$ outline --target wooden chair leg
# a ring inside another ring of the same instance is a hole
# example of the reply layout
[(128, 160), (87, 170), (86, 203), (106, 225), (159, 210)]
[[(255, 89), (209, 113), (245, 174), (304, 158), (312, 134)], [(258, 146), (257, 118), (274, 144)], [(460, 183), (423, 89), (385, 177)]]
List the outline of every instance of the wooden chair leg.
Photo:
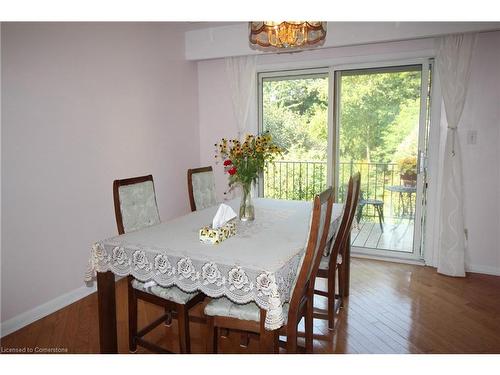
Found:
[(259, 336), (259, 347), (260, 353), (265, 354), (279, 354), (279, 337), (278, 330), (269, 331), (264, 329)]
[(218, 336), (217, 327), (215, 327), (214, 322), (214, 318), (210, 316), (206, 317), (207, 334), (206, 336), (207, 340), (206, 345), (206, 349), (207, 353), (212, 354), (216, 354), (217, 352), (217, 346)]
[(298, 340), (297, 327), (297, 326), (293, 324), (289, 324), (291, 325), (288, 325), (287, 335), (286, 346), (286, 350), (287, 354), (296, 354), (298, 351), (297, 347), (298, 345), (297, 338)]
[(343, 307), (343, 299), (345, 291), (345, 273), (343, 269), (344, 265), (344, 263), (342, 263), (337, 270), (338, 277), (339, 291), (339, 297), (341, 300), (340, 307)]
[(190, 346), (189, 318), (188, 309), (183, 305), (179, 305), (177, 313), (178, 325), (179, 338), (180, 350), (181, 353), (191, 353)]
[(327, 285), (328, 291), (328, 328), (331, 330), (335, 329), (334, 328), (335, 306), (335, 283), (336, 275), (335, 268), (329, 272), (330, 274), (328, 278), (328, 287)]
[(137, 323), (137, 318), (138, 320), (137, 314), (138, 308), (137, 303), (138, 303), (134, 288), (132, 286), (132, 280), (133, 280), (131, 276), (129, 276), (127, 281), (128, 285), (128, 313), (129, 335), (129, 352), (133, 353), (137, 352), (137, 345), (136, 338), (138, 330)]
[(279, 330), (276, 330), (274, 334), (274, 344), (273, 348), (274, 350), (274, 354), (279, 354), (280, 347), (279, 342)]
[(172, 311), (170, 307), (165, 307), (165, 309), (164, 310), (167, 315), (167, 317), (164, 323), (165, 326), (170, 327), (172, 323)]
[(248, 347), (249, 343), (249, 333), (245, 332), (242, 332), (240, 335), (240, 347)]
[(343, 288), (341, 297), (344, 298), (348, 297), (350, 292), (350, 275), (351, 253), (351, 237), (349, 232), (346, 244), (346, 248), (344, 252), (344, 258), (341, 266), (342, 268), (342, 272)]
[(305, 320), (305, 345), (306, 353), (313, 353), (313, 301), (314, 295), (312, 292), (311, 295), (308, 299), (306, 309), (306, 313), (304, 318)]

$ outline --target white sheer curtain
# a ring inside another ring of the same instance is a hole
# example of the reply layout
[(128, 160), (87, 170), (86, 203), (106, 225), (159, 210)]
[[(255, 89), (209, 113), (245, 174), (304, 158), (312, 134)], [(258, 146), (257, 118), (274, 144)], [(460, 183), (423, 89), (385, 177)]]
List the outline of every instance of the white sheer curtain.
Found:
[(466, 246), (464, 226), (462, 164), (457, 130), (464, 107), (470, 73), (471, 60), (476, 38), (476, 34), (461, 34), (445, 36), (437, 39), (436, 43), (437, 51), (436, 65), (438, 70), (446, 115), (447, 124), (446, 143), (444, 154), (441, 197), (440, 234), (438, 252), (438, 272), (451, 276), (465, 276), (465, 250)]
[[(237, 138), (240, 139), (247, 133), (255, 133), (257, 130), (257, 123), (252, 124), (252, 115), (251, 117), (252, 104), (256, 105), (256, 86), (257, 82), (256, 69), (256, 56), (244, 56), (240, 57), (229, 57), (225, 58), (226, 75), (229, 82), (234, 114), (236, 121)], [(227, 192), (225, 200), (234, 198), (236, 191), (233, 189)], [(257, 196), (257, 188), (252, 183), (252, 196)]]
[(244, 56), (240, 57), (229, 57), (225, 59), (227, 77), (229, 81), (233, 106), (233, 110), (237, 121), (237, 126), (238, 138), (242, 137), (244, 133), (254, 131), (253, 127), (249, 123), (250, 112), (252, 103), (255, 103), (256, 85), (256, 56)]

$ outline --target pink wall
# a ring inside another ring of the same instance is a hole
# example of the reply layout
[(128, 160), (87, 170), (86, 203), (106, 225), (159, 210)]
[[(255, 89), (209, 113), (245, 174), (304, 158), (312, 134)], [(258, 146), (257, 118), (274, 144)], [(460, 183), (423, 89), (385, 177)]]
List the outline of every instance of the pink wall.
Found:
[[(470, 81), (464, 110), (459, 130), (463, 157), (464, 171), (465, 215), (469, 236), (469, 250), (465, 257), (469, 268), (477, 272), (488, 273), (500, 275), (500, 96), (500, 31), (479, 34), (472, 61)], [(477, 130), (477, 144), (473, 145), (466, 144), (467, 130)]]
[[(463, 145), (465, 174), (466, 220), (469, 231), (469, 251), (467, 255), (467, 268), (476, 272), (500, 274), (500, 177), (499, 173), (500, 157), (500, 122), (499, 118), (500, 86), (498, 62), (500, 61), (500, 32), (480, 33), (472, 67), (471, 85), (460, 131), (463, 139), (468, 128), (478, 130), (478, 144), (474, 146)], [(213, 157), (213, 143), (222, 137), (228, 137), (236, 135), (236, 127), (231, 105), (229, 87), (225, 73), (223, 58), (198, 62), (200, 133), (200, 159), (202, 164), (212, 163)], [(259, 56), (258, 67), (259, 71), (312, 66), (358, 62), (364, 59), (391, 60), (395, 54), (405, 55), (409, 57), (420, 51), (433, 51), (434, 43), (432, 39), (406, 41), (334, 48), (291, 54)], [(221, 166), (214, 166), (218, 172), (217, 181), (219, 193), (226, 187), (226, 180), (221, 171)], [(433, 235), (434, 225), (429, 225), (429, 234)], [(427, 221), (431, 222), (436, 218), (430, 217)], [(434, 216), (431, 206), (429, 212)], [(433, 170), (431, 174), (435, 175), (437, 171)]]
[(2, 299), (1, 318), (3, 322), (15, 316), (82, 286), (91, 244), (95, 241), (116, 234), (112, 197), (112, 183), (114, 179), (152, 173), (155, 179), (160, 215), (163, 220), (188, 212), (186, 169), (199, 164), (199, 150), (197, 106), (197, 71), (195, 63), (185, 61), (183, 34), (174, 25), (154, 23), (75, 24), (53, 23), (3, 23), (1, 31), (2, 43), (2, 265), (1, 285)]

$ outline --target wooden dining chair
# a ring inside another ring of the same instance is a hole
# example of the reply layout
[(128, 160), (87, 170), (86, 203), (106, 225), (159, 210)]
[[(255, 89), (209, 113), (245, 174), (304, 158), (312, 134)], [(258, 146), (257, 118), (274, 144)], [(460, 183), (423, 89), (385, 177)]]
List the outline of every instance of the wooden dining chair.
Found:
[[(333, 197), (332, 189), (330, 188), (315, 197), (313, 204), (312, 216), (306, 248), (298, 274), (292, 287), (290, 302), (283, 306), (286, 323), (278, 330), (268, 332), (265, 328), (266, 310), (259, 308), (255, 302), (244, 304), (237, 304), (224, 297), (211, 300), (205, 307), (205, 314), (207, 318), (208, 337), (207, 342), (207, 352), (212, 353), (217, 353), (218, 339), (218, 330), (223, 329), (258, 334), (260, 351), (265, 352), (272, 348), (272, 353), (278, 353), (280, 344), (286, 348), (287, 353), (298, 353), (298, 326), (301, 320), (305, 318), (306, 340), (305, 351), (310, 353), (313, 349), (313, 305), (311, 287), (314, 283), (316, 273), (314, 267), (319, 264), (317, 260), (321, 257), (320, 252), (325, 247), (332, 213)], [(278, 336), (287, 336), (286, 342), (281, 342)]]
[[(328, 320), (328, 327), (333, 330), (335, 316), (343, 305), (343, 298), (345, 286), (347, 281), (346, 278), (347, 273), (345, 267), (346, 252), (349, 245), (351, 228), (358, 204), (360, 188), (360, 173), (355, 173), (349, 180), (347, 197), (344, 205), (344, 209), (341, 223), (334, 239), (332, 239), (327, 254), (321, 257), (316, 277), (319, 278), (327, 279), (327, 291), (314, 289), (313, 293), (327, 298), (327, 313), (314, 313), (315, 318)], [(338, 293), (335, 292), (338, 286)]]
[[(175, 286), (166, 288), (158, 285), (151, 286), (128, 275), (128, 307), (129, 329), (129, 348), (130, 352), (136, 352), (138, 345), (155, 352), (165, 353), (170, 351), (146, 340), (142, 337), (162, 323), (170, 324), (172, 317), (177, 318), (178, 322), (180, 353), (190, 353), (189, 316), (189, 310), (204, 299), (204, 295), (200, 293), (187, 293)], [(152, 175), (116, 180), (113, 184), (113, 192), (116, 221), (119, 235), (160, 223), (160, 219), (157, 205), (153, 179)], [(138, 316), (138, 300), (142, 300), (164, 308), (165, 314), (139, 331), (137, 322)]]
[(188, 184), (188, 188), (191, 210), (194, 211), (202, 209), (216, 205), (217, 201), (216, 202), (215, 180), (212, 168), (212, 166), (192, 169), (188, 169), (187, 174)]

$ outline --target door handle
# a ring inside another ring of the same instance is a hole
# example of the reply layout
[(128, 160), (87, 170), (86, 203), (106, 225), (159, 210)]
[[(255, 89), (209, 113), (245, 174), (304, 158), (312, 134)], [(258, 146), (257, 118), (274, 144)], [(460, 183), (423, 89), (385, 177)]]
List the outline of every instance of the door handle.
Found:
[(420, 174), (424, 172), (426, 170), (427, 166), (427, 159), (425, 155), (425, 152), (421, 150), (420, 149), (418, 153), (417, 166), (417, 173)]

